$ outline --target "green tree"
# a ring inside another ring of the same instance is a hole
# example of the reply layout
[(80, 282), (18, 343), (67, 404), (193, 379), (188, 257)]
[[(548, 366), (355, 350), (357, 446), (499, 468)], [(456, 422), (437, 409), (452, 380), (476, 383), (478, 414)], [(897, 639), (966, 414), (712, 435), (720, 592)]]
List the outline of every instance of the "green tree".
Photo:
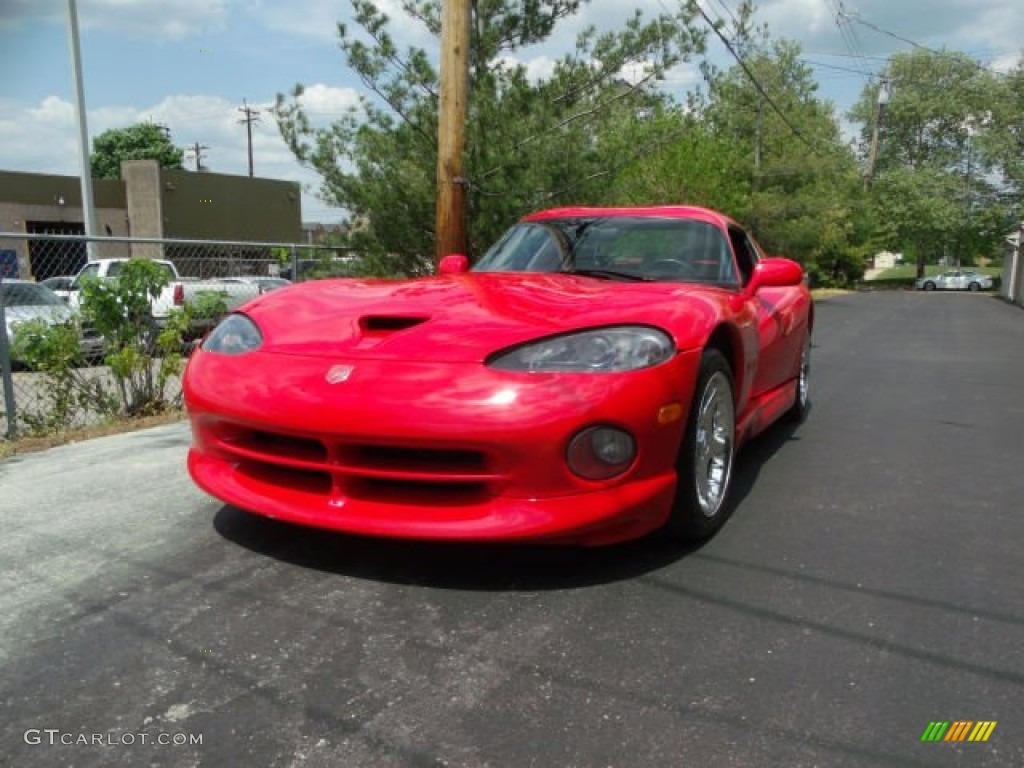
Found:
[(1008, 117), (1007, 92), (993, 73), (965, 54), (951, 51), (917, 50), (893, 56), (882, 77), (889, 91), (888, 102), (880, 112), (877, 106), (880, 83), (867, 86), (849, 116), (862, 124), (861, 147), (865, 155), (877, 118), (879, 122), (877, 158), (871, 200), (879, 226), (878, 243), (891, 249), (913, 252), (919, 277), (924, 275), (925, 265), (942, 257), (970, 265), (976, 257), (997, 254), (1008, 218), (1006, 191), (994, 182), (1000, 171), (1000, 154), (991, 135), (999, 117)]
[(93, 139), (93, 151), (90, 157), (91, 172), (94, 178), (115, 179), (120, 178), (120, 163), (125, 160), (154, 159), (164, 168), (182, 168), (183, 150), (174, 146), (166, 135), (156, 125), (149, 123), (140, 123), (123, 129), (109, 129)]
[[(192, 309), (172, 312), (163, 328), (157, 327), (151, 315), (151, 301), (161, 294), (169, 279), (168, 272), (149, 259), (131, 259), (124, 265), (115, 279), (87, 279), (82, 285), (82, 308), (84, 317), (109, 343), (105, 362), (109, 364), (125, 415), (135, 417), (158, 413), (180, 404), (180, 394), (171, 399), (167, 397), (167, 384), (172, 378), (181, 374), (183, 367), (181, 353), (183, 336), (193, 320)], [(218, 296), (200, 299), (198, 313), (221, 314), (225, 308)]]
[(989, 162), (1001, 170), (1001, 177), (1020, 214), (1024, 187), (1024, 56), (1022, 56), (1014, 69), (998, 79), (989, 128), (979, 138), (978, 145), (982, 154), (989, 158)]
[(707, 87), (691, 95), (689, 109), (702, 123), (691, 155), (695, 158), (710, 155), (721, 162), (697, 161), (672, 168), (685, 178), (701, 178), (703, 189), (728, 191), (732, 194), (711, 193), (706, 201), (748, 225), (768, 252), (796, 259), (823, 281), (844, 284), (858, 279), (863, 273), (870, 227), (865, 225), (864, 204), (854, 155), (842, 140), (833, 105), (819, 97), (812, 70), (802, 62), (801, 46), (790, 40), (771, 40), (766, 28), (754, 26), (754, 6), (746, 2), (740, 6), (730, 37), (743, 62), (724, 70), (705, 64)]
[[(561, 204), (606, 202), (615, 175), (658, 145), (659, 122), (651, 120), (665, 104), (667, 98), (647, 88), (654, 79), (703, 47), (703, 35), (692, 23), (693, 9), (685, 9), (647, 21), (636, 12), (618, 32), (599, 34), (591, 27), (580, 34), (574, 52), (557, 61), (550, 76), (534, 80), (510, 57), (516, 50), (542, 42), (553, 33), (559, 21), (578, 12), (582, 0), (479, 0), (475, 3), (470, 58), (471, 98), (464, 169), (469, 191), (471, 251), (477, 254), (514, 221), (532, 208)], [(349, 64), (368, 89), (361, 105), (328, 128), (315, 131), (301, 107), (302, 85), (296, 86), (290, 97), (279, 95), (275, 111), (281, 133), (298, 159), (322, 175), (321, 197), (352, 212), (349, 245), (382, 271), (415, 274), (431, 269), (434, 249), (438, 77), (427, 51), (415, 47), (401, 52), (388, 32), (388, 20), (370, 0), (353, 0), (355, 19), (364, 34), (357, 36), (340, 24), (340, 43)], [(402, 8), (435, 37), (440, 33), (439, 0), (405, 1)], [(625, 82), (620, 74), (626, 66), (646, 68), (639, 82)]]

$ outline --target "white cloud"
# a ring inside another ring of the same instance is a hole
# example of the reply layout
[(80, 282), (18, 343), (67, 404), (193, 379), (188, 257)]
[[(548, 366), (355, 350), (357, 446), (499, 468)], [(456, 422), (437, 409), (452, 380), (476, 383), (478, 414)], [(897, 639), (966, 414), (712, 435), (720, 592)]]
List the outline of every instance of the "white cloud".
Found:
[(501, 56), (495, 62), (510, 70), (520, 66), (525, 67), (527, 80), (532, 83), (536, 83), (551, 77), (554, 71), (556, 60), (546, 55), (538, 55), (527, 59), (523, 59), (513, 56)]
[[(360, 28), (351, 20), (351, 7), (349, 3), (336, 0), (304, 0), (300, 6), (279, 0), (249, 0), (243, 5), (245, 12), (260, 20), (269, 30), (297, 35), (322, 42), (333, 42), (338, 40), (337, 24), (342, 21), (348, 25), (352, 33), (359, 34)], [(408, 16), (402, 9), (399, 0), (376, 0), (376, 5), (389, 19), (388, 29), (398, 46), (413, 44), (421, 46), (429, 45), (432, 39), (420, 22)]]
[(359, 94), (355, 89), (330, 86), (320, 83), (305, 87), (299, 102), (315, 122), (317, 117), (337, 117), (347, 113), (350, 108), (359, 106)]
[[(206, 146), (203, 163), (213, 172), (242, 175), (248, 174), (246, 127), (239, 122), (238, 104), (221, 98), (203, 95), (175, 94), (147, 107), (109, 106), (89, 111), (87, 117), (91, 138), (110, 128), (121, 128), (148, 120), (171, 127), (171, 140), (178, 146), (187, 146), (197, 141)], [(0, 114), (19, 114), (18, 119), (0, 119), (0, 168), (33, 172), (78, 175), (77, 135), (72, 102), (50, 95), (30, 107), (0, 101)], [(316, 173), (300, 166), (280, 137), (268, 103), (251, 104), (260, 114), (260, 122), (253, 124), (254, 171), (256, 176), (296, 181), (303, 185), (303, 206), (304, 218), (332, 222), (344, 218), (344, 211), (330, 212), (325, 204), (315, 197), (321, 181)], [(308, 89), (310, 108), (337, 113), (357, 99), (352, 90), (317, 84)], [(194, 168), (194, 159), (187, 154), (185, 163), (187, 168)]]

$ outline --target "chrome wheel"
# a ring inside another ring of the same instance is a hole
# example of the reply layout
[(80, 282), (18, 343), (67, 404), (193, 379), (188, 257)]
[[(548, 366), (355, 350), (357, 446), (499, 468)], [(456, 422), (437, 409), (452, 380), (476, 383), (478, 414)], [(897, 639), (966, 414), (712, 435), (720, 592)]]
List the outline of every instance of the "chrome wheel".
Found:
[(701, 397), (697, 414), (694, 457), (694, 474), (697, 500), (700, 510), (705, 517), (712, 518), (718, 513), (723, 503), (729, 483), (734, 451), (734, 436), (735, 418), (732, 391), (728, 375), (717, 370), (708, 380)]
[(801, 357), (798, 384), (798, 404), (801, 409), (806, 409), (809, 397), (810, 352), (810, 336), (808, 335), (803, 348)]

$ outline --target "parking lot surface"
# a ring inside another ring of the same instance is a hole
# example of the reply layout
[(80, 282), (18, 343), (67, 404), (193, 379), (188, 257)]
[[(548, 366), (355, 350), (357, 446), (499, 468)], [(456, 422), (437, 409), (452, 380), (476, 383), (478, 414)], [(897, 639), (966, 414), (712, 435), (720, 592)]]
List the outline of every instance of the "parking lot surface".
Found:
[[(183, 467), (189, 428), (180, 424), (17, 456), (0, 466), (0, 766), (750, 766), (1024, 766), (1024, 449), (1024, 313), (988, 296), (899, 292), (838, 296), (817, 305), (810, 418), (801, 427), (777, 427), (744, 449), (737, 467), (734, 515), (718, 535), (698, 549), (682, 550), (655, 539), (600, 550), (425, 544), (364, 539), (277, 524), (220, 504), (193, 488)], [(996, 721), (984, 743), (921, 742), (934, 721)]]

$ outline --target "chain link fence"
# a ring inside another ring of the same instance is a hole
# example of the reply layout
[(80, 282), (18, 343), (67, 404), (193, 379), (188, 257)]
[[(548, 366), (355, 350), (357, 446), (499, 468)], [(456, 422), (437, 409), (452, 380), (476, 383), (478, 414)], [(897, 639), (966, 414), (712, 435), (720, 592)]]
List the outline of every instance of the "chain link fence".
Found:
[[(248, 299), (291, 282), (331, 277), (345, 277), (360, 273), (361, 260), (343, 248), (302, 244), (116, 237), (90, 238), (81, 235), (0, 233), (0, 384), (3, 410), (0, 420), (0, 438), (86, 427), (116, 414), (117, 381), (104, 361), (111, 342), (82, 320), (82, 286), (84, 277), (115, 278), (128, 259), (138, 258), (161, 261), (169, 284), (151, 306), (153, 315), (159, 316), (204, 294), (221, 297), (220, 311), (228, 310)], [(28, 328), (38, 329), (41, 323), (47, 326), (61, 325), (73, 330), (77, 341), (73, 365), (59, 376), (21, 359), (25, 339), (16, 337)], [(180, 402), (180, 376), (175, 372), (162, 381), (164, 399), (171, 404)], [(154, 360), (154, 371), (161, 361)]]

